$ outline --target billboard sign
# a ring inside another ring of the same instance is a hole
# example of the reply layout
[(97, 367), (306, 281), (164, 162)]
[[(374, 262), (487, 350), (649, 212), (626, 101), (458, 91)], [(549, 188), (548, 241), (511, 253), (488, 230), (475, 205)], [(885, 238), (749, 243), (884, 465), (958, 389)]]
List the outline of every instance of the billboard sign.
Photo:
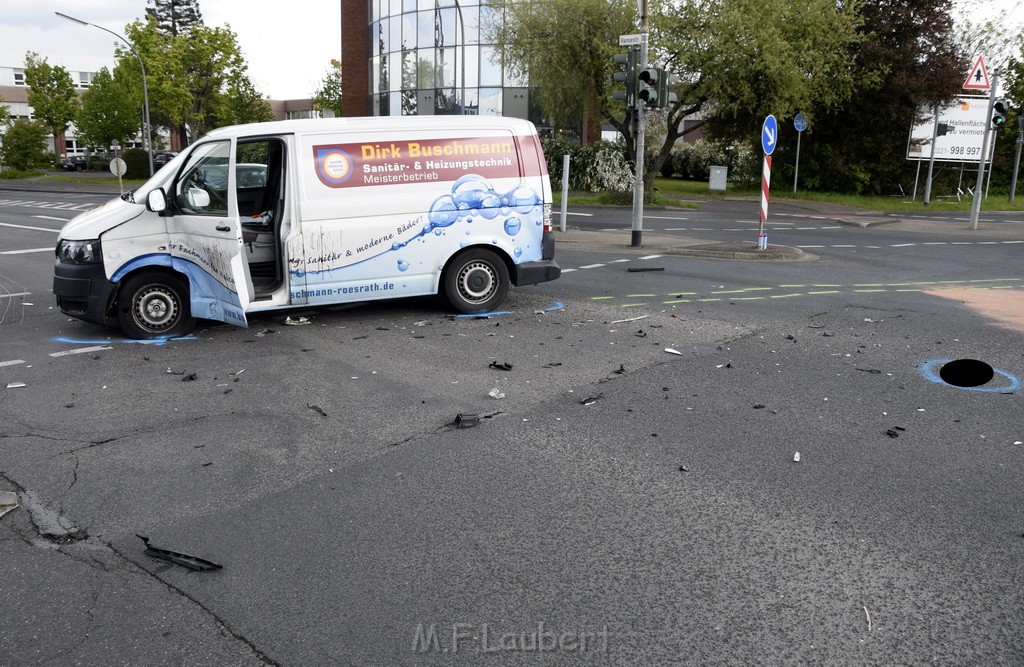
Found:
[[(938, 161), (977, 162), (980, 156), (987, 123), (988, 98), (984, 96), (966, 96), (959, 96), (955, 102), (939, 110), (938, 124), (947, 126), (947, 133), (935, 138), (935, 151), (934, 159)], [(919, 112), (918, 120), (912, 129), (907, 154), (907, 160), (930, 160), (932, 156), (932, 139), (935, 128), (934, 109), (926, 109)]]

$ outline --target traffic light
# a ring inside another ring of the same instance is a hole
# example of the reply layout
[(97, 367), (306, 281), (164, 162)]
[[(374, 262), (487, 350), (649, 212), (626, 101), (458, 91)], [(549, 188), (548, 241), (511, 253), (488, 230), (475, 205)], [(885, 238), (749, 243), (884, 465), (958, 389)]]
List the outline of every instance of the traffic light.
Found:
[(662, 68), (654, 67), (650, 67), (641, 71), (638, 75), (638, 98), (648, 107), (653, 108), (663, 106), (660, 102), (659, 91), (665, 86), (661, 82), (663, 79), (664, 72)]
[(996, 130), (1002, 129), (1007, 124), (1008, 104), (1005, 100), (995, 100), (993, 107), (991, 121), (991, 127)]
[(676, 75), (666, 72), (662, 69), (659, 69), (661, 75), (658, 80), (657, 87), (658, 90), (657, 103), (658, 108), (665, 108), (670, 104), (676, 102), (677, 98), (676, 94), (668, 91), (668, 85), (672, 83), (678, 83), (678, 78)]
[(633, 48), (627, 53), (613, 55), (613, 61), (618, 65), (626, 65), (625, 71), (618, 71), (613, 74), (613, 80), (617, 82), (625, 82), (625, 90), (615, 90), (612, 94), (613, 99), (622, 100), (626, 102), (627, 107), (631, 108), (635, 106), (636, 100), (636, 73), (638, 62), (638, 52)]

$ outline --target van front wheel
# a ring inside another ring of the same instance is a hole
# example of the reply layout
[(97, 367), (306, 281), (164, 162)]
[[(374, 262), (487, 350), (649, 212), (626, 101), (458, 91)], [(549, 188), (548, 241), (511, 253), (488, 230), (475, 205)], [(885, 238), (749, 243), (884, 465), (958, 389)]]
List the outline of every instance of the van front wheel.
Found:
[(120, 292), (117, 309), (119, 323), (126, 336), (137, 339), (168, 338), (184, 335), (191, 331), (195, 321), (190, 312), (187, 289), (183, 280), (171, 274), (150, 272), (134, 276), (125, 283)]
[(444, 289), (445, 297), (453, 308), (461, 313), (472, 314), (487, 312), (493, 310), (499, 306), (506, 296), (510, 286), (509, 272), (505, 264), (493, 251), (479, 249), (474, 249), (459, 255), (454, 261), (445, 274)]

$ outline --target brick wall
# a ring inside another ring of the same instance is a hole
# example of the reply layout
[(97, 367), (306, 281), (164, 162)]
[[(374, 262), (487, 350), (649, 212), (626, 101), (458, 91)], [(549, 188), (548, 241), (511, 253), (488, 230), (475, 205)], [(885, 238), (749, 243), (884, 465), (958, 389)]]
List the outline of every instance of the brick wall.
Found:
[(343, 108), (344, 116), (361, 116), (370, 115), (369, 94), (370, 89), (368, 55), (369, 51), (367, 42), (368, 30), (368, 0), (341, 0), (342, 83)]

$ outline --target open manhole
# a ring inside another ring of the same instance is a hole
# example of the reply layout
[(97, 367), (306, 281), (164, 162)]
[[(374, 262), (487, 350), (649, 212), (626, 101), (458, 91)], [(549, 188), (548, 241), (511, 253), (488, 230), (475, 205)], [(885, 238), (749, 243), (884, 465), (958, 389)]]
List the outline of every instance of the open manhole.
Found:
[(983, 386), (992, 380), (995, 374), (994, 369), (988, 364), (982, 361), (973, 359), (959, 359), (943, 364), (939, 371), (939, 377), (946, 383), (957, 387), (970, 388)]
[(925, 378), (933, 382), (962, 389), (967, 391), (997, 393), (1014, 393), (1022, 387), (1021, 380), (1005, 370), (994, 368), (983, 361), (972, 359), (935, 359), (921, 363), (920, 370)]

